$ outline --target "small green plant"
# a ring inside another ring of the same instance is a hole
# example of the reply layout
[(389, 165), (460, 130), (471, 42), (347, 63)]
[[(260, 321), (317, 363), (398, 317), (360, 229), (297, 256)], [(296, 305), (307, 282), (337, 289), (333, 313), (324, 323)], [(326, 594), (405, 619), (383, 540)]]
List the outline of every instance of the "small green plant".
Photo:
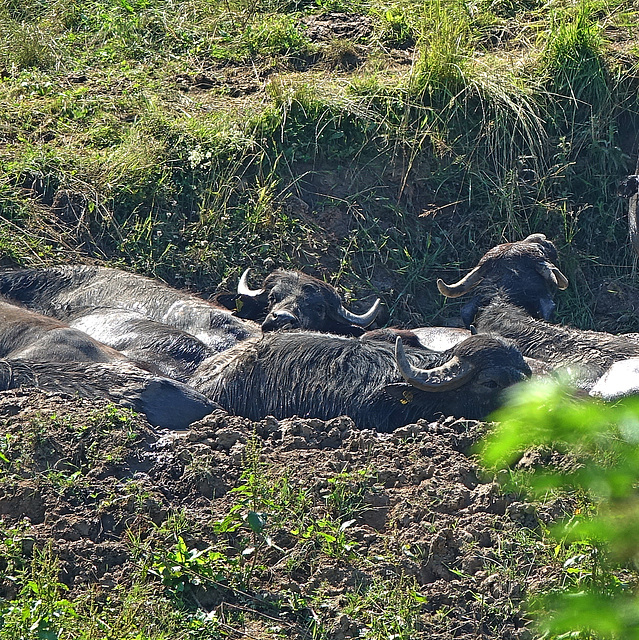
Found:
[(289, 56), (295, 55), (300, 56), (304, 55), (309, 47), (308, 41), (298, 27), (296, 21), (289, 15), (273, 15), (271, 16), (261, 16), (255, 21), (247, 26), (243, 33), (241, 50), (247, 54), (253, 56), (257, 54)]
[(29, 525), (26, 521), (14, 526), (9, 526), (5, 525), (4, 521), (0, 519), (0, 576), (12, 582), (18, 582), (20, 576), (28, 563), (28, 554), (32, 547), (34, 541), (28, 532)]
[(78, 469), (69, 472), (65, 472), (54, 469), (51, 469), (46, 472), (47, 481), (61, 494), (62, 494), (68, 491), (72, 491), (77, 488), (82, 484), (82, 471)]
[(127, 438), (134, 439), (137, 437), (134, 420), (135, 412), (129, 409), (109, 403), (103, 408), (97, 410), (89, 417), (86, 428), (90, 428), (101, 434), (107, 434), (114, 430), (126, 429), (127, 433)]
[(0, 610), (0, 619), (2, 623), (0, 630), (0, 637), (4, 640), (13, 640), (18, 637), (27, 640), (36, 640), (45, 639), (56, 640), (61, 637), (63, 631), (77, 615), (75, 605), (62, 596), (69, 588), (59, 581), (59, 564), (49, 545), (41, 550), (34, 548), (34, 554), (30, 569), (25, 569), (21, 577), (22, 587), (16, 599), (4, 604)]
[(400, 6), (396, 5), (388, 7), (380, 16), (380, 22), (381, 24), (379, 37), (384, 42), (399, 47), (407, 47), (413, 45), (418, 36), (414, 6), (408, 5)]
[(189, 589), (200, 585), (218, 587), (228, 583), (229, 565), (228, 559), (225, 555), (210, 548), (199, 550), (195, 548), (188, 548), (182, 536), (177, 536), (174, 546), (170, 551), (164, 552), (160, 551), (154, 553), (147, 571), (152, 575), (159, 577), (166, 588), (180, 597), (187, 596)]
[(337, 558), (346, 558), (350, 556), (355, 545), (347, 536), (347, 531), (355, 522), (354, 518), (340, 523), (330, 518), (325, 517), (313, 520), (303, 528), (294, 528), (290, 530), (292, 534), (299, 537), (303, 541), (314, 541), (319, 542), (320, 549), (330, 557)]
[(328, 487), (322, 494), (331, 515), (338, 518), (348, 518), (364, 507), (364, 494), (372, 488), (376, 479), (369, 469), (360, 469), (353, 472), (341, 472), (327, 479)]
[(419, 617), (423, 606), (427, 601), (426, 597), (420, 594), (418, 586), (414, 580), (403, 577), (396, 580), (379, 580), (366, 587), (363, 586), (347, 596), (348, 603), (344, 610), (348, 614), (362, 621), (366, 626), (366, 637), (377, 640), (385, 640), (391, 638), (395, 640), (411, 640), (420, 629)]
[(223, 519), (215, 523), (214, 530), (217, 534), (234, 534), (235, 544), (239, 546), (239, 565), (241, 569), (241, 581), (244, 586), (248, 586), (254, 573), (258, 567), (258, 562), (264, 549), (273, 548), (283, 552), (274, 542), (267, 530), (267, 523), (272, 512), (280, 509), (274, 500), (270, 497), (271, 492), (265, 469), (260, 462), (261, 443), (256, 435), (248, 441), (245, 452), (245, 463), (247, 467), (242, 475), (243, 483), (230, 491), (241, 498), (231, 508)]

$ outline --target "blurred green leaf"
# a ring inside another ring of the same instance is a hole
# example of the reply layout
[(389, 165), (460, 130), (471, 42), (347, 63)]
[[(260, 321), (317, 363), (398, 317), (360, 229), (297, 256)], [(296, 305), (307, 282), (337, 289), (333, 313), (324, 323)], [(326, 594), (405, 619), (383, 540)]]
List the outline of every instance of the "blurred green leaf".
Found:
[[(559, 381), (546, 379), (532, 382), (512, 390), (508, 403), (492, 416), (496, 423), (494, 430), (479, 446), (480, 455), (487, 468), (498, 471), (501, 480), (516, 484), (519, 490), (541, 498), (551, 491), (584, 496), (585, 509), (575, 508), (572, 517), (551, 526), (548, 532), (555, 538), (554, 555), (559, 560), (565, 547), (569, 553), (560, 566), (567, 579), (565, 590), (552, 592), (535, 600), (531, 608), (536, 613), (538, 626), (545, 638), (600, 638), (639, 639), (639, 599), (616, 573), (639, 565), (639, 398), (633, 396), (611, 405), (582, 396), (568, 385)], [(518, 470), (517, 464), (529, 451), (543, 451), (549, 455), (528, 457), (528, 463)]]

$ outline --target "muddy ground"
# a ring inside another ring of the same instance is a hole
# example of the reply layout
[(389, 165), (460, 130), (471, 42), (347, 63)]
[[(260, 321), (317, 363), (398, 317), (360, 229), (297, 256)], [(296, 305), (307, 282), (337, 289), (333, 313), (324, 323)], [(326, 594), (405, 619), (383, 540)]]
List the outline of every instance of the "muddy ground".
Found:
[[(266, 418), (258, 423), (219, 412), (208, 416), (186, 432), (155, 431), (142, 417), (106, 405), (33, 389), (0, 393), (0, 421), (3, 425), (0, 502), (3, 533), (19, 537), (26, 560), (50, 542), (60, 561), (60, 580), (69, 587), (70, 601), (91, 589), (99, 602), (116, 585), (132, 586), (143, 575), (171, 598), (179, 584), (184, 604), (225, 615), (234, 608), (252, 612), (229, 624), (230, 637), (361, 638), (401, 605), (393, 600), (409, 583), (414, 596), (408, 604), (412, 638), (499, 638), (504, 640), (533, 637), (521, 605), (526, 595), (560, 579), (561, 568), (544, 558), (538, 536), (541, 526), (566, 514), (570, 506), (564, 502), (537, 509), (514, 494), (503, 493), (492, 477), (480, 471), (470, 448), (488, 427), (482, 423), (448, 418), (405, 426), (391, 435), (359, 430), (347, 416), (331, 420)], [(161, 560), (181, 536), (189, 549), (220, 549), (228, 560), (215, 580), (190, 580), (175, 574), (162, 577)], [(384, 592), (386, 606), (376, 616), (354, 604), (354, 593), (363, 599)], [(4, 566), (0, 597), (14, 598), (17, 588)], [(253, 509), (266, 524), (257, 536), (252, 535), (245, 516)], [(391, 620), (387, 631), (373, 637), (393, 637)]]

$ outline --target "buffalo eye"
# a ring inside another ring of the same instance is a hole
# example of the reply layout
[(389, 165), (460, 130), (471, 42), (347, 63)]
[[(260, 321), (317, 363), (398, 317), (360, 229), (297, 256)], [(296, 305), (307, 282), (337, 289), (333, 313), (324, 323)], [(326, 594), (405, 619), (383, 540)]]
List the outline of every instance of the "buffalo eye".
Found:
[(498, 388), (498, 384), (495, 380), (489, 379), (482, 382), (482, 385), (488, 388), (489, 389), (494, 389)]

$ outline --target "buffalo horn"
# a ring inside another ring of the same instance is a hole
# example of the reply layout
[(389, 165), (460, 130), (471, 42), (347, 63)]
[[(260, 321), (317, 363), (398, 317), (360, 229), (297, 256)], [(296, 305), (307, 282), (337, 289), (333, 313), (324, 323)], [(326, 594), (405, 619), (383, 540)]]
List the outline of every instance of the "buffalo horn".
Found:
[[(639, 193), (635, 190), (629, 198), (628, 220), (629, 236), (633, 249), (638, 256), (639, 254)], [(636, 174), (639, 174), (639, 158), (637, 162)]]
[(456, 356), (441, 366), (430, 369), (420, 369), (410, 364), (406, 355), (401, 338), (397, 336), (395, 347), (395, 355), (396, 363), (401, 374), (406, 381), (413, 386), (424, 391), (437, 392), (452, 390), (461, 386), (473, 371), (473, 366), (468, 363), (464, 363)]
[(538, 273), (547, 281), (561, 290), (565, 290), (569, 285), (568, 279), (566, 277), (556, 266), (549, 262), (545, 261), (538, 264), (537, 269)]
[(525, 238), (522, 242), (527, 243), (536, 243), (538, 244), (547, 240), (545, 234), (541, 233), (533, 233), (535, 234), (531, 234)]
[(253, 290), (249, 288), (247, 280), (248, 280), (248, 273), (250, 269), (247, 268), (243, 273), (238, 284), (237, 291), (238, 295), (250, 297), (256, 297), (261, 295), (264, 293), (264, 289), (259, 289)]
[(343, 305), (339, 307), (338, 314), (339, 316), (350, 323), (362, 327), (366, 327), (374, 321), (378, 314), (381, 302), (379, 298), (378, 298), (367, 312), (361, 315), (355, 314), (346, 309)]
[(481, 273), (480, 275), (481, 266), (477, 266), (464, 277), (456, 283), (448, 286), (442, 279), (437, 279), (437, 286), (441, 294), (450, 298), (455, 298), (467, 293), (481, 282), (482, 278)]

